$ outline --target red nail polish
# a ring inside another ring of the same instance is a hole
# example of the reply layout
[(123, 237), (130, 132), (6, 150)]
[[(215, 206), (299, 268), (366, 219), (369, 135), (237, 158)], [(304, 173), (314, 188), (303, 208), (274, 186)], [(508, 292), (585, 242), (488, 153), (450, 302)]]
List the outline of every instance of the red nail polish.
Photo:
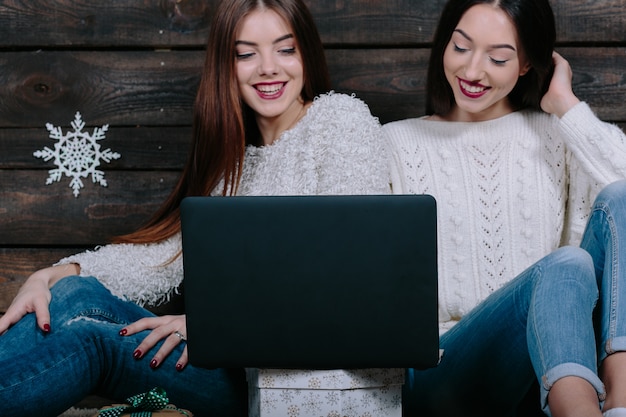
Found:
[(128, 332), (127, 329), (124, 328), (120, 330), (119, 333), (120, 336), (125, 336), (127, 333)]
[(152, 361), (150, 363), (150, 367), (153, 369), (157, 368), (158, 364), (157, 360), (156, 359), (152, 359)]
[(51, 329), (49, 324), (47, 323), (43, 325), (43, 329), (46, 333), (50, 332), (50, 328)]
[(134, 351), (133, 356), (136, 359), (138, 359), (142, 357), (142, 352), (138, 349)]
[(176, 366), (176, 370), (180, 372), (180, 370), (181, 372), (183, 368), (183, 364), (179, 363), (177, 363)]

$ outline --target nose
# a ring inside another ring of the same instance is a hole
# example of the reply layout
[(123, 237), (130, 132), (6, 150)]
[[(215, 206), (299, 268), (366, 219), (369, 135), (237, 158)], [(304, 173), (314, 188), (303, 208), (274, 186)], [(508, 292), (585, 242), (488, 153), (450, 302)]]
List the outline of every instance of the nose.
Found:
[(274, 55), (270, 53), (265, 54), (261, 54), (260, 59), (261, 57), (259, 64), (258, 71), (260, 75), (270, 75), (278, 73), (278, 66)]
[(483, 61), (481, 54), (472, 54), (468, 56), (468, 61), (464, 69), (464, 73), (467, 80), (474, 81), (482, 79), (484, 74)]

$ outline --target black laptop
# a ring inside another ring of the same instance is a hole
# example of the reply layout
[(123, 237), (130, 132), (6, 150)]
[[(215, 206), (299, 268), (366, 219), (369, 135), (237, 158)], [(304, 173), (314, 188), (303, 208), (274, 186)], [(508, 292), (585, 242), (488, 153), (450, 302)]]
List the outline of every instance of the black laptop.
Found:
[(437, 296), (436, 202), (429, 195), (376, 195), (359, 196), (188, 197), (181, 204), (185, 297), (189, 362), (193, 365), (208, 368), (235, 367), (322, 369), (429, 367), (436, 365), (439, 359)]

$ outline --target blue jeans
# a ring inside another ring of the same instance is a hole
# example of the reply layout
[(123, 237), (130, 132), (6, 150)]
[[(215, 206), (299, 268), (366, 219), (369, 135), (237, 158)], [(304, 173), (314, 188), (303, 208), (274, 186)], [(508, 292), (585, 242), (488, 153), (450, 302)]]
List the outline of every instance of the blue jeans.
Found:
[(552, 385), (563, 376), (577, 376), (585, 379), (598, 391), (599, 407), (605, 395), (604, 386), (597, 375), (598, 365), (610, 353), (626, 350), (626, 304), (619, 299), (626, 300), (626, 225), (626, 181), (620, 181), (606, 187), (596, 198), (580, 248), (563, 247), (546, 256), (486, 299), (440, 338), (440, 347), (446, 351), (438, 367), (426, 370), (408, 370), (403, 396), (405, 416), (511, 416), (535, 380), (539, 381), (543, 411), (549, 414), (547, 395)]
[(243, 416), (247, 414), (247, 387), (244, 370), (209, 370), (188, 366), (179, 372), (174, 369), (184, 345), (180, 344), (156, 370), (149, 367), (151, 356), (148, 351), (140, 361), (133, 358), (133, 351), (149, 331), (122, 337), (118, 333), (125, 325), (153, 314), (138, 306), (116, 298), (94, 278), (68, 277), (59, 281), (52, 289), (50, 334), (45, 334), (36, 327), (34, 314), (27, 315), (0, 338), (0, 415), (4, 417), (19, 416), (56, 416), (89, 394), (96, 393), (117, 402), (123, 402), (128, 397), (158, 387), (164, 388), (171, 402), (179, 407), (188, 409), (198, 416)]

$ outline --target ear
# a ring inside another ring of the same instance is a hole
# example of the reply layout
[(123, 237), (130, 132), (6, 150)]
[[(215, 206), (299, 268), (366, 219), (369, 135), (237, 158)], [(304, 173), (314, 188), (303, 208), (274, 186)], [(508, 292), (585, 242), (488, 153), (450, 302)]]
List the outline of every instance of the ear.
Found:
[(524, 61), (526, 62), (521, 66), (519, 75), (520, 77), (526, 75), (528, 72), (532, 67), (528, 61)]

